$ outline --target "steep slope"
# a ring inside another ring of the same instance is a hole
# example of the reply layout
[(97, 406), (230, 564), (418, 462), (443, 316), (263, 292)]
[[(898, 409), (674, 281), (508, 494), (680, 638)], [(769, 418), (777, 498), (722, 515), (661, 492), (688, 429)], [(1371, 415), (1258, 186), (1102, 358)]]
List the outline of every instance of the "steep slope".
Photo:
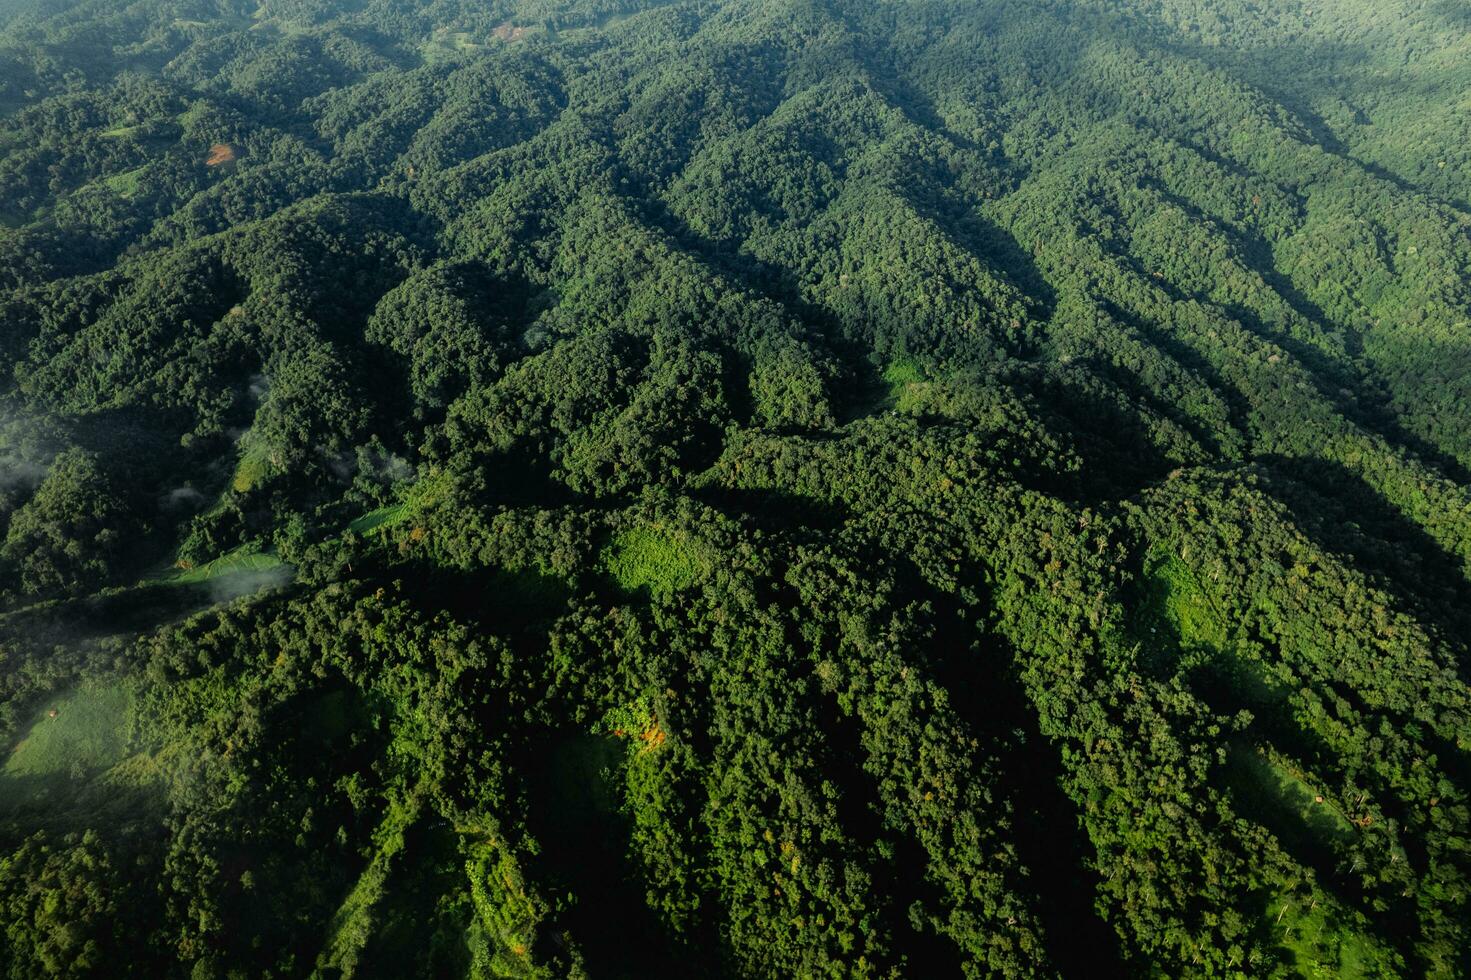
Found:
[[(86, 1), (0, 13), (0, 731), (16, 767), (70, 691), (129, 690), (116, 759), (46, 773), (45, 805), (0, 808), (0, 910), (13, 973), (548, 976), (1459, 975), (1471, 974), (1471, 171), (1465, 17), (1440, 0), (1280, 3), (768, 0), (397, 2)], [(207, 571), (247, 559), (271, 575), (210, 591)]]

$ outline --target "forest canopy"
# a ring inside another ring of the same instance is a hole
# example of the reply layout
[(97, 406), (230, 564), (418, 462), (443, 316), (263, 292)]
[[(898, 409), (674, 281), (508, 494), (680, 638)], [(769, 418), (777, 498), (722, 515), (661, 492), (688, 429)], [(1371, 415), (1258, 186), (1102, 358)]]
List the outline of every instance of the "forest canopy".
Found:
[(1446, 0), (0, 0), (0, 976), (31, 977), (1471, 977), (1471, 12)]

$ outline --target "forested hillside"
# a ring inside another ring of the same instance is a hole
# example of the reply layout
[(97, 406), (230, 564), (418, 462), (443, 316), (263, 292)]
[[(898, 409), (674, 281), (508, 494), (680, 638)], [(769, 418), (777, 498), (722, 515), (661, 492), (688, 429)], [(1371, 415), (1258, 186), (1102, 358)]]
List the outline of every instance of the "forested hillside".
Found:
[(0, 973), (7, 977), (1471, 977), (1471, 5), (1446, 0), (0, 0)]

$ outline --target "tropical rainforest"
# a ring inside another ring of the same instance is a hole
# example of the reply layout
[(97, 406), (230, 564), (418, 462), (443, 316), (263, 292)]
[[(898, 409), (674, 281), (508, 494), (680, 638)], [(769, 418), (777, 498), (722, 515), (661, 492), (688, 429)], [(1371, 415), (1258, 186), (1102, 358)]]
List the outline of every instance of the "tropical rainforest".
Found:
[(1445, 0), (0, 0), (0, 973), (3, 977), (402, 978), (1471, 977), (1471, 5)]

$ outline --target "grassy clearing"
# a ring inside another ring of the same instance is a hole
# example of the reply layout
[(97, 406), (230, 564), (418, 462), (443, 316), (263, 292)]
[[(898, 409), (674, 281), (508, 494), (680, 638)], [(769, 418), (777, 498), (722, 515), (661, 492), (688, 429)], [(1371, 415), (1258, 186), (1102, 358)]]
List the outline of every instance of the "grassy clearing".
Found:
[(1147, 556), (1145, 564), (1146, 608), (1167, 626), (1184, 646), (1205, 648), (1218, 651), (1228, 650), (1233, 646), (1226, 623), (1200, 585), (1191, 569), (1175, 555), (1156, 549)]
[(101, 132), (100, 136), (111, 138), (118, 138), (125, 137), (137, 132), (142, 128), (141, 124), (134, 124), (115, 127)]
[(697, 543), (685, 534), (656, 526), (636, 528), (619, 533), (602, 553), (602, 565), (618, 587), (628, 593), (667, 593), (687, 587), (709, 571), (709, 562)]
[(144, 586), (189, 587), (207, 592), (207, 604), (226, 602), (264, 590), (287, 585), (293, 578), (296, 570), (272, 553), (255, 550), (255, 546), (246, 545), (206, 563), (187, 569), (174, 568), (143, 582)]
[(882, 374), (885, 382), (892, 386), (900, 386), (922, 382), (926, 379), (924, 372), (917, 362), (909, 358), (898, 358), (891, 362)]
[(611, 12), (602, 14), (575, 26), (567, 26), (557, 29), (550, 29), (553, 37), (560, 37), (577, 38), (583, 36), (610, 29), (639, 15), (649, 9), (656, 9), (659, 5), (635, 12)]
[(202, 583), (228, 576), (246, 573), (272, 572), (286, 567), (284, 563), (272, 553), (250, 550), (247, 545), (191, 569), (180, 569), (158, 580), (178, 584)]
[(435, 31), (421, 47), (421, 55), (426, 62), (433, 62), (453, 59), (466, 55), (488, 50), (488, 45), (476, 42), (469, 32), (452, 32), (440, 29)]
[(134, 696), (132, 684), (90, 682), (42, 705), (24, 738), (15, 746), (0, 773), (0, 815), (34, 829), (45, 827), (60, 832), (156, 820), (163, 789), (162, 772), (154, 759), (146, 754), (128, 755), (128, 734)]
[(242, 19), (238, 22), (230, 21), (238, 28), (248, 26), (248, 29), (258, 31), (277, 31), (284, 34), (302, 34), (310, 31), (310, 25), (300, 23), (291, 19), (275, 16), (268, 3), (263, 2), (251, 13), (248, 19)]
[(917, 362), (909, 358), (899, 358), (891, 361), (881, 376), (887, 388), (883, 401), (884, 407), (903, 412), (911, 411), (915, 407), (921, 393), (921, 387), (928, 382), (924, 371)]
[[(1236, 811), (1250, 815), (1274, 832), (1287, 848), (1302, 857), (1316, 856), (1323, 867), (1331, 867), (1345, 845), (1352, 844), (1357, 832), (1329, 796), (1271, 750), (1238, 744), (1229, 749), (1226, 773)], [(1295, 975), (1314, 977), (1364, 978), (1395, 975), (1394, 958), (1386, 946), (1374, 936), (1367, 920), (1321, 890), (1305, 884), (1295, 889), (1279, 891), (1269, 899), (1266, 910), (1276, 942), (1290, 953)]]
[(346, 529), (361, 536), (401, 524), (416, 518), (441, 503), (449, 492), (452, 485), (447, 473), (435, 473), (405, 487), (402, 502), (381, 507), (360, 516), (349, 523)]
[(410, 516), (409, 508), (404, 504), (397, 504), (376, 509), (361, 516), (349, 523), (347, 529), (361, 536), (402, 522)]
[(1227, 619), (1187, 565), (1167, 549), (1158, 546), (1146, 555), (1140, 583), (1141, 595), (1130, 630), (1140, 643), (1143, 662), (1161, 671), (1187, 670), (1198, 693), (1214, 703), (1232, 708), (1247, 708), (1259, 717), (1286, 718), (1289, 693), (1260, 660), (1242, 654)]
[(1227, 779), (1240, 803), (1238, 811), (1261, 816), (1272, 829), (1291, 843), (1295, 840), (1327, 854), (1353, 841), (1355, 834), (1353, 826), (1324, 791), (1312, 785), (1275, 754), (1246, 746), (1234, 746), (1228, 754)]
[(1385, 946), (1368, 932), (1368, 923), (1321, 892), (1312, 891), (1300, 894), (1278, 893), (1269, 900), (1267, 908), (1278, 944), (1290, 952), (1294, 975), (1352, 980), (1399, 975), (1394, 959)]
[(79, 774), (107, 769), (123, 761), (126, 755), (126, 726), (133, 702), (133, 689), (125, 684), (88, 683), (44, 706), (38, 713), (27, 734), (11, 753), (2, 772), (4, 776), (39, 776)]

